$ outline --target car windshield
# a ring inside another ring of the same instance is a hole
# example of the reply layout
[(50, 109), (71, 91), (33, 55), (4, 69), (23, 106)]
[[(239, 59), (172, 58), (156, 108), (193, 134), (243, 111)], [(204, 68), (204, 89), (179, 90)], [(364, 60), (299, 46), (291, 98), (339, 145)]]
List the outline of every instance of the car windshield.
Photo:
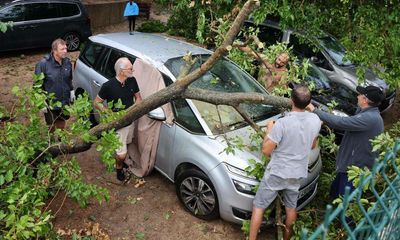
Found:
[[(248, 74), (230, 61), (226, 59), (219, 59), (211, 69), (189, 86), (203, 89), (228, 93), (241, 92), (254, 92), (267, 94), (265, 90)], [(232, 107), (224, 105), (215, 105), (200, 101), (193, 100), (193, 102), (203, 118), (213, 133), (218, 134), (224, 132), (231, 131), (248, 125), (241, 115)], [(265, 120), (279, 113), (279, 109), (275, 108), (270, 105), (260, 104), (243, 103), (239, 106), (255, 121)], [(167, 61), (165, 65), (177, 78), (185, 62), (182, 58), (175, 58)], [(191, 67), (190, 71), (197, 69), (210, 55), (198, 55), (196, 63)]]
[(354, 64), (351, 61), (343, 59), (345, 58), (346, 50), (343, 45), (340, 44), (337, 40), (330, 36), (320, 37), (319, 39), (322, 45), (325, 50), (334, 61), (337, 64), (341, 66), (349, 66)]

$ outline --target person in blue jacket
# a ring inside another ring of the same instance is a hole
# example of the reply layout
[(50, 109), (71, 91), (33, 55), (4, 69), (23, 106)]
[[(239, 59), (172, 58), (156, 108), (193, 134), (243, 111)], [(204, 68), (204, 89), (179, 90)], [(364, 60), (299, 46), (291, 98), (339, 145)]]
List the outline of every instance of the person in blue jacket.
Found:
[(126, 5), (124, 12), (124, 17), (128, 17), (129, 23), (129, 34), (132, 35), (133, 35), (133, 31), (135, 30), (135, 24), (136, 16), (140, 15), (139, 14), (139, 8), (137, 4), (134, 1), (130, 0)]

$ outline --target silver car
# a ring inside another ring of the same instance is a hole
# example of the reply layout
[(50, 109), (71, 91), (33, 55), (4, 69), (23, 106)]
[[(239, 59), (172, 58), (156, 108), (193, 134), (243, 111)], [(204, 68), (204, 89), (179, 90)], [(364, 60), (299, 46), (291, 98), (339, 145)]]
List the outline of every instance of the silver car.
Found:
[[(171, 103), (175, 121), (171, 124), (164, 122), (161, 127), (157, 152), (155, 168), (175, 184), (178, 197), (186, 209), (194, 215), (202, 219), (213, 219), (219, 217), (227, 221), (239, 223), (244, 219), (249, 219), (252, 208), (252, 202), (254, 195), (251, 189), (259, 183), (256, 179), (247, 175), (244, 169), (249, 166), (249, 158), (260, 162), (261, 152), (257, 151), (235, 150), (235, 154), (228, 154), (223, 150), (228, 147), (226, 139), (232, 139), (239, 136), (246, 142), (250, 143), (253, 130), (234, 109), (228, 106), (218, 106), (218, 113), (215, 105), (199, 101), (186, 99), (181, 99)], [(198, 60), (193, 69), (197, 67), (211, 55), (211, 51), (180, 41), (156, 34), (136, 33), (132, 35), (125, 33), (113, 33), (111, 34), (102, 34), (90, 37), (76, 64), (73, 81), (77, 94), (87, 92), (92, 99), (96, 96), (101, 85), (115, 75), (114, 68), (115, 60), (122, 56), (128, 57), (133, 63), (138, 58), (154, 67), (163, 76), (166, 86), (175, 82), (181, 67), (184, 63), (183, 57), (190, 51)], [(266, 93), (265, 89), (250, 75), (226, 58), (221, 58), (213, 68), (193, 83), (194, 87), (224, 92), (251, 92)], [(317, 183), (321, 168), (321, 160), (318, 147), (310, 153), (308, 177), (302, 181), (298, 205), (299, 210), (313, 199), (317, 190)], [(259, 125), (264, 126), (269, 119), (277, 119), (280, 115), (280, 111), (272, 106), (260, 104), (244, 104), (244, 109)]]
[[(258, 35), (259, 39), (268, 46), (275, 44), (278, 42), (287, 42), (289, 46), (293, 46), (293, 52), (300, 57), (309, 59), (330, 79), (335, 82), (343, 85), (350, 89), (351, 91), (356, 92), (356, 86), (359, 85), (356, 73), (356, 65), (350, 61), (345, 59), (346, 50), (340, 42), (332, 36), (326, 33), (320, 37), (306, 36), (291, 29), (282, 29), (277, 21), (266, 20), (257, 26), (260, 31)], [(386, 92), (386, 96), (379, 107), (381, 112), (384, 112), (393, 106), (396, 92), (390, 90), (384, 80), (378, 78), (371, 69), (365, 69), (365, 85), (374, 85), (380, 87)], [(245, 27), (254, 27), (256, 26), (251, 19), (245, 22)]]

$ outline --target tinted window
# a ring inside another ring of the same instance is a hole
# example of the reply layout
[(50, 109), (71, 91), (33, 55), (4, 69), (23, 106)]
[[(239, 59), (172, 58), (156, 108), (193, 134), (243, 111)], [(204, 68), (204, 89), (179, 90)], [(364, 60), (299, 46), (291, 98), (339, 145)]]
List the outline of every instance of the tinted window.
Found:
[(60, 11), (60, 16), (62, 17), (66, 17), (78, 15), (80, 14), (80, 10), (77, 4), (61, 3), (59, 3), (57, 4)]
[(1, 10), (0, 13), (0, 21), (5, 22), (11, 21), (16, 22), (23, 21), (24, 19), (24, 6), (22, 5), (14, 5)]
[(57, 8), (54, 4), (44, 3), (33, 3), (31, 4), (27, 4), (25, 5), (26, 11), (25, 21), (34, 20), (57, 18), (58, 16)]
[(183, 127), (190, 131), (195, 133), (204, 134), (204, 131), (201, 126), (196, 117), (192, 111), (186, 100), (182, 99), (179, 99), (172, 102), (172, 104), (174, 109), (175, 121)]
[(294, 53), (298, 56), (305, 58), (311, 59), (313, 63), (314, 63), (319, 67), (332, 71), (333, 69), (329, 62), (322, 53), (318, 47), (301, 37), (292, 34), (290, 37), (289, 47), (290, 46), (294, 47), (293, 48)]
[(267, 26), (259, 26), (260, 31), (258, 36), (260, 40), (266, 44), (268, 46), (275, 44), (278, 42), (281, 42), (283, 36), (283, 32), (281, 30)]
[(81, 57), (81, 60), (91, 67), (94, 67), (96, 59), (98, 59), (100, 56), (105, 47), (88, 41), (87, 44), (88, 44), (84, 52)]
[(128, 58), (131, 62), (133, 64), (135, 60), (135, 57), (133, 57), (121, 51), (113, 49), (111, 49), (111, 51), (109, 55), (103, 71), (105, 77), (109, 79), (116, 76), (115, 69), (114, 67), (117, 60), (122, 57), (128, 57)]
[(319, 39), (320, 41), (325, 50), (329, 55), (335, 62), (337, 64), (341, 66), (349, 66), (353, 64), (351, 61), (345, 59), (346, 51), (346, 50), (337, 40), (332, 37), (328, 36), (320, 38)]

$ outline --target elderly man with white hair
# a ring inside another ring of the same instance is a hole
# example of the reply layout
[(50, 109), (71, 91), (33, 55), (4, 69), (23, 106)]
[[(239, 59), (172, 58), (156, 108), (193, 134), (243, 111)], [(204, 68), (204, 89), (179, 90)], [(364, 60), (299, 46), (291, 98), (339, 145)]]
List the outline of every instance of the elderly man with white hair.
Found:
[[(133, 76), (134, 69), (132, 64), (127, 57), (123, 57), (116, 60), (115, 67), (116, 76), (103, 84), (99, 92), (94, 101), (94, 105), (101, 113), (110, 110), (103, 104), (105, 100), (112, 111), (117, 111), (122, 110), (115, 107), (115, 105), (120, 99), (124, 106), (123, 109), (127, 109), (134, 104), (138, 103), (142, 100), (139, 88), (136, 80)], [(124, 166), (124, 161), (127, 155), (127, 145), (131, 139), (128, 138), (133, 127), (133, 123), (116, 131), (122, 145), (116, 152), (116, 165), (117, 179), (121, 181), (125, 181), (125, 175), (123, 170)], [(111, 101), (113, 104), (110, 105)]]

